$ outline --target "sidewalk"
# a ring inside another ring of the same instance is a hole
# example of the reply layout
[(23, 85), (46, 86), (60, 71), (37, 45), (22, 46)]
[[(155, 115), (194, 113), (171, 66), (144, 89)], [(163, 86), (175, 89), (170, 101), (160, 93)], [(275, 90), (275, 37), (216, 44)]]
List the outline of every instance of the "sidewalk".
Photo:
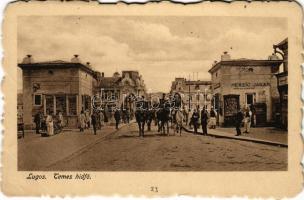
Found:
[[(212, 136), (225, 138), (239, 140), (247, 141), (265, 144), (272, 145), (280, 146), (284, 147), (288, 147), (288, 135), (287, 131), (286, 131), (272, 127), (263, 127), (251, 128), (250, 133), (248, 134), (242, 133), (242, 135), (240, 136), (235, 136), (236, 134), (235, 128), (224, 128), (218, 127), (215, 129), (208, 129), (208, 135)], [(192, 132), (193, 134), (193, 129), (185, 128), (187, 132)], [(202, 134), (202, 132), (201, 128), (197, 131)], [(241, 130), (244, 131), (244, 129)]]
[(92, 129), (86, 129), (83, 133), (79, 132), (79, 129), (71, 130), (64, 130), (59, 134), (49, 137), (41, 137), (40, 134), (36, 134), (34, 131), (25, 133), (25, 138), (18, 139), (18, 170), (24, 171), (29, 170), (35, 170), (47, 167), (60, 160), (67, 158), (71, 156), (75, 153), (85, 148), (90, 145), (94, 144), (100, 140), (113, 133), (117, 131), (114, 126), (106, 126), (97, 131), (97, 135), (94, 135)]

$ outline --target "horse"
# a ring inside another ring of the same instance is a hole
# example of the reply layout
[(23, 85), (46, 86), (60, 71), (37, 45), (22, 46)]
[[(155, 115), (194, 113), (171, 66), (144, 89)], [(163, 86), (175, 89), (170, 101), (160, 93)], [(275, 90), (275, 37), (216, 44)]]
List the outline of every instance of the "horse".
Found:
[(163, 132), (161, 133), (165, 134), (165, 130), (167, 129), (167, 136), (169, 133), (169, 126), (170, 110), (169, 110), (165, 108), (160, 108), (157, 112), (158, 128), (158, 132)]
[(176, 124), (175, 128), (175, 132), (180, 133), (180, 137), (181, 136), (183, 125), (184, 117), (184, 113), (179, 109), (178, 109), (175, 114), (175, 126)]

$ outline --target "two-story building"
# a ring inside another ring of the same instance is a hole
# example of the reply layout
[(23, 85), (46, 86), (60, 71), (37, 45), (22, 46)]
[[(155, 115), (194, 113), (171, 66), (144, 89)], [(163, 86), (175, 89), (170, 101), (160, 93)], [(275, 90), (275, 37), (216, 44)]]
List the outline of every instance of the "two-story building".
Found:
[(205, 106), (209, 111), (211, 107), (212, 94), (211, 85), (211, 81), (191, 80), (187, 80), (184, 78), (175, 78), (171, 85), (171, 89), (170, 93), (173, 95), (178, 94), (181, 98), (183, 106), (187, 109), (193, 109), (198, 107), (201, 109)]

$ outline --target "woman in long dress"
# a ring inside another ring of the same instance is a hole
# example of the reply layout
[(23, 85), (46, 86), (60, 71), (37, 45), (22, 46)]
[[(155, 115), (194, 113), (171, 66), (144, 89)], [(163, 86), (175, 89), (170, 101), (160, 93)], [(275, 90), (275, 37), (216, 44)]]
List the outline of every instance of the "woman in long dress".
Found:
[(54, 135), (54, 125), (53, 120), (52, 113), (49, 113), (47, 116), (46, 120), (47, 126), (47, 132), (48, 136), (50, 136)]
[(86, 117), (83, 111), (81, 111), (81, 113), (79, 117), (80, 128), (80, 132), (83, 132), (86, 125)]

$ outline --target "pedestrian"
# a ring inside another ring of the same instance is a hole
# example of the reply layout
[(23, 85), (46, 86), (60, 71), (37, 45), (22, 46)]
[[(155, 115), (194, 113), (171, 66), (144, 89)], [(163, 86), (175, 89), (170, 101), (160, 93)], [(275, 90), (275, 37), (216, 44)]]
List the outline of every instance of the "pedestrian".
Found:
[(97, 119), (96, 112), (93, 112), (91, 116), (91, 123), (93, 128), (94, 134), (94, 135), (98, 134), (96, 133), (97, 131), (96, 127), (97, 123)]
[(205, 110), (205, 106), (201, 112), (201, 123), (202, 127), (203, 135), (207, 135), (207, 131), (208, 119), (208, 113), (206, 109)]
[(64, 127), (64, 119), (61, 111), (59, 111), (58, 114), (58, 123), (61, 129)]
[(192, 129), (193, 122), (192, 118), (193, 114), (193, 110), (191, 109), (190, 108), (188, 113), (190, 113), (188, 115), (190, 119), (186, 121), (189, 121), (189, 128)]
[(102, 110), (99, 112), (99, 119), (100, 129), (102, 129), (100, 128), (104, 126), (105, 119), (104, 114), (104, 112)]
[(243, 114), (241, 110), (242, 109), (239, 109), (235, 117), (235, 121), (236, 131), (237, 132), (236, 136), (242, 135), (241, 134), (241, 126), (243, 119)]
[(36, 126), (36, 134), (40, 134), (41, 122), (42, 120), (41, 111), (40, 111), (36, 113), (34, 117), (34, 122)]
[(245, 114), (244, 125), (245, 129), (244, 133), (247, 133), (247, 135), (250, 131), (251, 122), (252, 114), (251, 110), (248, 108), (246, 108)]
[(89, 130), (90, 126), (90, 121), (91, 117), (90, 119), (90, 114), (89, 110), (86, 110), (84, 114), (85, 114), (85, 116), (86, 128), (88, 128)]
[(84, 132), (84, 129), (86, 125), (86, 118), (83, 110), (82, 110), (79, 116), (79, 122), (80, 132)]
[(194, 134), (197, 134), (198, 123), (199, 115), (198, 111), (195, 109), (194, 110), (191, 118), (192, 120), (191, 119), (194, 129)]
[(52, 114), (52, 112), (50, 111), (46, 118), (47, 130), (47, 135), (50, 136), (54, 135), (54, 122)]
[(126, 117), (126, 121), (129, 125), (130, 119), (130, 113), (129, 108), (126, 108), (126, 114), (125, 112)]
[(120, 110), (118, 109), (116, 109), (114, 114), (114, 118), (116, 123), (116, 128), (117, 130), (120, 122), (121, 117)]
[(210, 127), (211, 129), (215, 129), (216, 127), (216, 116), (217, 114), (213, 107), (211, 107), (210, 114)]

